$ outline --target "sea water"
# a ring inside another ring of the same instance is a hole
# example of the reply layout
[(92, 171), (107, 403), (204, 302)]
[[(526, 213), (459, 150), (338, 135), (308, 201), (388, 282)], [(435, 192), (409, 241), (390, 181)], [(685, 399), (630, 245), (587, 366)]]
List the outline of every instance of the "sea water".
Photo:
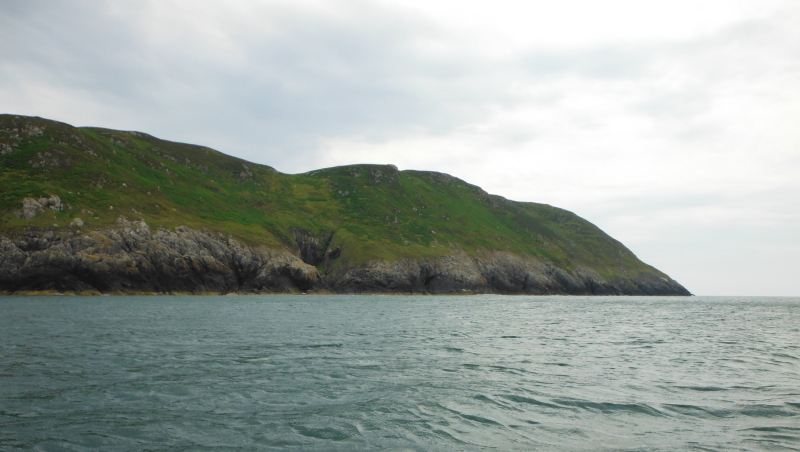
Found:
[(618, 450), (666, 451), (681, 450), (800, 450), (800, 298), (437, 296), (294, 296), (250, 296), (0, 297), (0, 450), (78, 451), (83, 450), (397, 450), (430, 451), (471, 450), (529, 451)]

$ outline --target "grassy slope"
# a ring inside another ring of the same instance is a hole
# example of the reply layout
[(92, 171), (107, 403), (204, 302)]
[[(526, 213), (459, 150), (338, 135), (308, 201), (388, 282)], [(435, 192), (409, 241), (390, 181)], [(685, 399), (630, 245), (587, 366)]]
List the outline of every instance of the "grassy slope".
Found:
[[(13, 154), (0, 156), (0, 232), (10, 234), (28, 227), (67, 227), (74, 217), (80, 217), (88, 230), (112, 226), (120, 215), (133, 219), (144, 218), (153, 228), (185, 226), (223, 232), (252, 245), (295, 249), (292, 228), (302, 228), (315, 234), (334, 233), (329, 247), (342, 246), (342, 256), (352, 263), (370, 260), (442, 255), (460, 249), (474, 256), (497, 250), (542, 257), (567, 270), (577, 265), (589, 266), (608, 278), (623, 272), (633, 275), (640, 272), (661, 274), (592, 224), (567, 211), (543, 204), (514, 202), (486, 194), (482, 189), (445, 174), (416, 171), (397, 171), (393, 166), (357, 165), (324, 169), (292, 176), (203, 147), (160, 140), (145, 134), (93, 128), (79, 128), (39, 118), (0, 115), (0, 142), (14, 147)], [(48, 210), (31, 220), (17, 219), (12, 212), (21, 208), (22, 197), (39, 198), (57, 194), (71, 209), (59, 212)]]

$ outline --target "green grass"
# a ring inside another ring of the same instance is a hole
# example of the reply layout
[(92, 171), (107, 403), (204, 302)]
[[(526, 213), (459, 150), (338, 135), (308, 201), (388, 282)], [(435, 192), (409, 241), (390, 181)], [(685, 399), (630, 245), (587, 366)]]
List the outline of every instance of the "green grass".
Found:
[[(144, 134), (95, 128), (79, 128), (39, 118), (0, 115), (0, 142), (15, 146), (12, 154), (0, 157), (0, 234), (14, 235), (29, 227), (66, 227), (77, 216), (85, 222), (84, 230), (113, 227), (118, 218), (145, 219), (152, 229), (184, 226), (224, 233), (250, 245), (296, 250), (292, 229), (301, 228), (319, 235), (333, 231), (330, 248), (341, 247), (341, 260), (352, 263), (443, 255), (459, 250), (472, 255), (496, 250), (539, 257), (566, 269), (584, 265), (610, 278), (621, 273), (661, 273), (638, 260), (628, 249), (592, 224), (567, 211), (543, 204), (514, 202), (486, 194), (480, 188), (445, 174), (420, 171), (400, 171), (389, 165), (355, 165), (323, 169), (292, 176), (200, 146), (164, 141)], [(61, 212), (48, 211), (28, 221), (14, 216), (24, 197), (37, 198), (57, 194), (70, 208)], [(44, 129), (38, 137), (22, 131), (33, 125)]]

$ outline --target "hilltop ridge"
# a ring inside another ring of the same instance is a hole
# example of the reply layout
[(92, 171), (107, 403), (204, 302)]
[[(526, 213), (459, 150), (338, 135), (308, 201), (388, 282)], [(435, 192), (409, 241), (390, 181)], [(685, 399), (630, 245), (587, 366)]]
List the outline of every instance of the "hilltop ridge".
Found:
[(268, 292), (493, 293), (648, 294), (689, 295), (687, 290), (663, 273), (640, 261), (631, 251), (591, 223), (566, 210), (543, 204), (510, 201), (448, 174), (398, 169), (392, 165), (353, 165), (322, 169), (292, 175), (221, 153), (206, 147), (165, 141), (144, 133), (72, 126), (47, 119), (14, 115), (0, 116), (0, 292), (49, 291), (87, 293)]

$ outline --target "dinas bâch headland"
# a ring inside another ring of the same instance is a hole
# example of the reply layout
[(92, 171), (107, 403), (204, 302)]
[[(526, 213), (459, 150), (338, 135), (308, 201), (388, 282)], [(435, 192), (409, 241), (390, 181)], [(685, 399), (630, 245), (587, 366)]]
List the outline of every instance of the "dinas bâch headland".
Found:
[(10, 451), (510, 451), (731, 451), (800, 450), (800, 300), (797, 281), (800, 260), (800, 2), (787, 0), (569, 0), (554, 2), (423, 0), (244, 0), (233, 2), (193, 0), (82, 0), (66, 2), (0, 1), (0, 451)]
[(283, 174), (268, 166), (253, 163), (201, 146), (165, 141), (144, 133), (74, 126), (41, 118), (7, 114), (0, 116), (0, 289), (4, 293), (144, 294), (149, 293), (369, 293), (448, 294), (481, 293), (516, 294), (690, 295), (689, 291), (667, 275), (639, 260), (629, 249), (591, 223), (566, 210), (544, 204), (511, 201), (446, 173), (422, 171), (400, 171), (393, 165), (353, 165), (321, 169), (301, 174)]

